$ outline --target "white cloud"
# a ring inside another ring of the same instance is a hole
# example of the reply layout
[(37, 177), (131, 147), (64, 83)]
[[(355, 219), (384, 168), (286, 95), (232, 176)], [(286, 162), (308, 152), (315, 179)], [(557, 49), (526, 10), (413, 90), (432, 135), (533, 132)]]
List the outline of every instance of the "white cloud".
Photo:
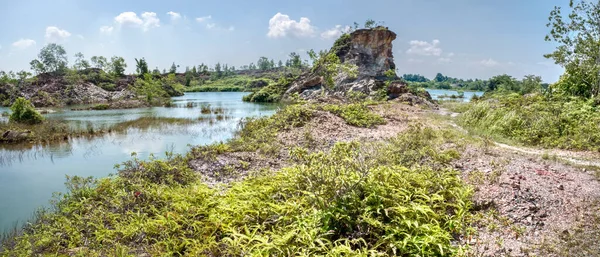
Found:
[(448, 53), (447, 55), (449, 58), (454, 56), (455, 54), (452, 52)]
[(181, 14), (176, 12), (170, 11), (166, 13), (172, 18), (170, 19), (174, 21), (180, 19), (181, 19)]
[(108, 35), (112, 34), (112, 33), (114, 29), (112, 26), (101, 26), (103, 27), (99, 27), (101, 28), (99, 29), (102, 34)]
[(53, 26), (50, 26), (46, 28), (45, 37), (46, 41), (51, 42), (61, 42), (71, 36), (71, 35), (72, 34), (65, 30), (62, 30), (57, 27)]
[(21, 39), (17, 41), (13, 43), (12, 42), (12, 46), (19, 49), (25, 49), (32, 46), (36, 45), (36, 41), (35, 41), (31, 39)]
[(490, 58), (486, 60), (482, 60), (478, 63), (481, 65), (487, 67), (494, 67), (499, 65), (499, 63), (491, 58)]
[(327, 30), (321, 33), (321, 37), (324, 39), (336, 39), (340, 37), (343, 33), (345, 31), (347, 31), (351, 28), (348, 26), (342, 27), (342, 25), (336, 25), (335, 27), (329, 30)]
[(440, 41), (436, 39), (435, 39), (430, 43), (425, 41), (421, 41), (415, 40), (410, 41), (410, 48), (405, 52), (408, 54), (420, 55), (425, 56), (440, 56), (442, 53), (442, 49), (439, 47)]
[(439, 58), (438, 61), (440, 63), (448, 63), (452, 62), (451, 58), (445, 58), (441, 57), (443, 58)]
[(315, 32), (315, 27), (310, 24), (310, 20), (305, 17), (301, 17), (299, 21), (291, 20), (289, 16), (281, 13), (276, 13), (269, 21), (269, 30), (266, 36), (273, 38), (286, 37), (287, 35), (291, 35), (297, 37), (304, 37), (313, 36)]
[(151, 28), (160, 27), (160, 21), (157, 17), (156, 13), (152, 12), (143, 12), (141, 16), (144, 21), (143, 27), (144, 31), (146, 31)]
[(230, 31), (234, 31), (235, 29), (235, 27), (233, 26), (231, 26), (227, 29)]
[(423, 63), (423, 60), (417, 59), (409, 58), (407, 61), (411, 63)]
[(136, 13), (132, 12), (123, 12), (114, 18), (115, 22), (119, 23), (120, 25), (139, 26), (143, 24), (143, 21), (138, 17)]
[(145, 31), (156, 27), (160, 27), (160, 21), (157, 17), (156, 13), (152, 12), (143, 12), (139, 18), (136, 13), (132, 12), (123, 12), (114, 18), (115, 22), (123, 26), (140, 27)]
[(208, 29), (212, 29), (216, 27), (216, 24), (214, 23), (210, 23), (206, 24), (206, 26)]
[(200, 17), (196, 18), (196, 21), (201, 23), (206, 21), (212, 19), (212, 16), (210, 15), (202, 17)]
[(78, 33), (77, 38), (81, 39), (79, 40), (84, 40), (85, 38), (83, 35), (79, 34)]

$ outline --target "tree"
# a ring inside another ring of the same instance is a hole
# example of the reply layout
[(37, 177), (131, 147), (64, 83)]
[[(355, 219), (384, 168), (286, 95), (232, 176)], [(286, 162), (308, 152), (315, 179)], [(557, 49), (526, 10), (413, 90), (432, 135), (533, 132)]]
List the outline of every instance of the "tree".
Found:
[(257, 68), (255, 64), (254, 63), (250, 63), (248, 67), (249, 70), (256, 70)]
[(92, 65), (95, 68), (101, 69), (103, 70), (108, 67), (108, 61), (106, 57), (102, 56), (94, 56), (90, 58)]
[(142, 58), (138, 60), (139, 59), (135, 58), (136, 64), (136, 71), (138, 75), (142, 76), (145, 74), (149, 73), (149, 70), (147, 62), (146, 63), (145, 58), (142, 57)]
[(17, 72), (17, 75), (19, 79), (19, 83), (20, 83), (24, 82), (27, 78), (31, 76), (32, 74), (29, 72), (23, 70), (19, 72)]
[(301, 68), (302, 66), (302, 61), (299, 54), (293, 52), (289, 54), (290, 60), (290, 66), (296, 68)]
[(218, 64), (215, 64), (215, 68), (214, 68), (216, 75), (217, 78), (221, 78), (222, 76), (221, 64), (220, 63), (216, 63)]
[(62, 73), (66, 70), (68, 64), (67, 55), (65, 49), (60, 45), (52, 43), (43, 47), (38, 55), (38, 61), (37, 59), (30, 62), (33, 70), (37, 72), (41, 71), (45, 72)]
[(503, 88), (510, 91), (519, 91), (519, 89), (517, 85), (517, 82), (512, 76), (505, 74), (501, 75), (498, 75), (491, 78), (490, 78), (488, 86), (488, 91), (493, 91), (498, 89)]
[(375, 27), (375, 23), (376, 23), (374, 20), (370, 19), (368, 19), (365, 23), (364, 27), (368, 29), (373, 28)]
[(405, 74), (401, 77), (406, 81), (413, 82), (427, 82), (430, 80), (425, 77), (421, 75), (417, 74)]
[(119, 77), (124, 75), (124, 72), (127, 66), (126, 62), (125, 61), (122, 57), (114, 56), (113, 56), (109, 65), (110, 69), (110, 71), (114, 76), (118, 76)]
[(33, 70), (36, 75), (38, 75), (46, 72), (46, 68), (45, 67), (39, 60), (35, 59), (30, 62), (31, 70)]
[(157, 67), (152, 71), (152, 75), (155, 76), (159, 76), (161, 75), (160, 71), (158, 67)]
[(194, 67), (193, 65), (192, 70), (193, 71), (191, 71), (194, 76), (197, 76), (198, 74), (198, 72), (195, 65)]
[(171, 67), (169, 71), (169, 73), (173, 74), (177, 72), (177, 67), (179, 66), (176, 66), (174, 62), (173, 62)]
[(75, 54), (75, 58), (74, 69), (79, 70), (84, 70), (90, 68), (90, 63), (86, 60), (85, 60), (84, 56), (81, 52), (77, 52), (79, 53)]
[(189, 71), (188, 70), (185, 74), (185, 86), (188, 87), (190, 86), (191, 82), (191, 81), (193, 77), (192, 73)]
[(270, 63), (267, 57), (260, 57), (258, 61), (257, 62), (258, 69), (264, 71), (269, 69)]
[(558, 89), (565, 93), (573, 95), (588, 97), (597, 96), (600, 92), (600, 3), (597, 1), (578, 1), (570, 0), (569, 5), (571, 12), (568, 16), (563, 17), (561, 11), (561, 7), (556, 6), (550, 13), (548, 27), (552, 29), (545, 38), (546, 41), (553, 41), (560, 44), (553, 53), (547, 54), (544, 57), (552, 59), (558, 64), (565, 68), (565, 73), (557, 85)]
[(449, 79), (448, 78), (448, 77), (445, 76), (440, 73), (437, 73), (434, 79), (434, 81), (439, 82), (443, 82)]
[(10, 108), (12, 112), (9, 118), (9, 121), (14, 122), (32, 124), (37, 124), (43, 122), (44, 118), (40, 113), (36, 111), (33, 105), (30, 101), (25, 99), (26, 98), (19, 97)]
[(283, 67), (283, 64), (281, 60), (278, 61), (278, 66), (279, 68)]
[(526, 94), (541, 90), (542, 86), (542, 80), (540, 76), (530, 75), (526, 75), (523, 79), (521, 83), (521, 92), (522, 94)]

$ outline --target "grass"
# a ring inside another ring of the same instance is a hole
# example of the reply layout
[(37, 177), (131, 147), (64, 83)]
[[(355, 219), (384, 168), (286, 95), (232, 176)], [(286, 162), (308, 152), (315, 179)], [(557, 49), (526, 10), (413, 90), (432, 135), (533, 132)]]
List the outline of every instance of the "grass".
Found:
[(385, 124), (385, 121), (383, 117), (379, 115), (372, 112), (365, 103), (351, 103), (353, 104), (339, 105), (325, 105), (323, 109), (337, 115), (345, 120), (349, 124), (354, 126), (363, 127), (372, 127), (378, 125)]
[(364, 143), (352, 142), (335, 144), (329, 151), (312, 152), (302, 147), (293, 147), (289, 154), (293, 164), (276, 172), (263, 170), (242, 181), (231, 184), (227, 190), (209, 188), (187, 164), (190, 159), (235, 151), (261, 151), (278, 147), (276, 136), (281, 131), (303, 126), (316, 113), (313, 105), (290, 105), (270, 117), (246, 120), (234, 139), (227, 142), (196, 148), (186, 156), (168, 154), (165, 160), (151, 159), (144, 162), (135, 158), (118, 166), (118, 175), (100, 179), (73, 177), (66, 182), (68, 192), (59, 196), (53, 203), (52, 211), (43, 213), (19, 234), (3, 241), (0, 256), (70, 255), (83, 256), (134, 256), (144, 254), (152, 256), (367, 256), (449, 256), (458, 254), (463, 250), (452, 244), (453, 238), (467, 232), (472, 189), (460, 180), (449, 163), (458, 157), (458, 150), (442, 150), (442, 145), (457, 140), (451, 133), (415, 126), (405, 133), (384, 142)]
[(566, 149), (591, 150), (600, 151), (600, 112), (591, 100), (573, 99), (546, 98), (540, 95), (528, 96), (523, 96), (516, 94), (506, 95), (494, 96), (486, 100), (481, 100), (471, 104), (468, 109), (459, 117), (459, 123), (465, 127), (483, 134), (496, 137), (500, 136), (523, 144), (551, 148), (556, 147)]

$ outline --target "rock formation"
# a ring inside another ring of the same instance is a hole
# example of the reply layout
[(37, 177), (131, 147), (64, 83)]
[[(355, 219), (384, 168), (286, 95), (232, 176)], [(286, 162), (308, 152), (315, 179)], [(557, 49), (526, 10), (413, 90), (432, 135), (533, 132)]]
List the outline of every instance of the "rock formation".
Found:
[(384, 27), (379, 27), (372, 29), (360, 29), (339, 38), (329, 52), (335, 53), (343, 64), (357, 65), (358, 76), (352, 76), (344, 72), (340, 72), (334, 79), (335, 85), (328, 89), (325, 84), (323, 76), (319, 75), (318, 68), (312, 71), (304, 74), (290, 86), (285, 93), (284, 98), (297, 92), (302, 98), (309, 99), (313, 99), (323, 95), (339, 97), (344, 97), (349, 92), (354, 91), (363, 93), (369, 96), (373, 96), (380, 90), (385, 89), (387, 94), (390, 98), (394, 98), (409, 91), (404, 83), (399, 80), (395, 73), (395, 66), (393, 58), (392, 41), (396, 38), (396, 34)]

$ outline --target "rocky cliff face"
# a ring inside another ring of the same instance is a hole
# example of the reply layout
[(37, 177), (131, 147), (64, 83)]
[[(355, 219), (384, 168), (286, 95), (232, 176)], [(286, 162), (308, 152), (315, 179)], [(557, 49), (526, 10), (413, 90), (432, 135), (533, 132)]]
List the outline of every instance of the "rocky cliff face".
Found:
[[(396, 37), (395, 33), (383, 27), (379, 27), (374, 29), (363, 29), (357, 30), (348, 35), (345, 35), (338, 39), (330, 51), (336, 54), (343, 64), (356, 65), (358, 72), (357, 76), (352, 76), (344, 72), (340, 72), (335, 78), (335, 85), (327, 89), (324, 83), (324, 78), (317, 72), (308, 72), (301, 76), (298, 80), (294, 82), (286, 92), (284, 98), (298, 92), (302, 98), (309, 99), (313, 99), (323, 95), (341, 97), (347, 96), (348, 92), (355, 91), (371, 96), (375, 95), (378, 91), (388, 87), (393, 89), (388, 95), (394, 94), (406, 87), (403, 83), (397, 82), (391, 82), (386, 84), (386, 81), (392, 81), (397, 79), (393, 57), (392, 42)], [(390, 69), (392, 73), (389, 74)]]

